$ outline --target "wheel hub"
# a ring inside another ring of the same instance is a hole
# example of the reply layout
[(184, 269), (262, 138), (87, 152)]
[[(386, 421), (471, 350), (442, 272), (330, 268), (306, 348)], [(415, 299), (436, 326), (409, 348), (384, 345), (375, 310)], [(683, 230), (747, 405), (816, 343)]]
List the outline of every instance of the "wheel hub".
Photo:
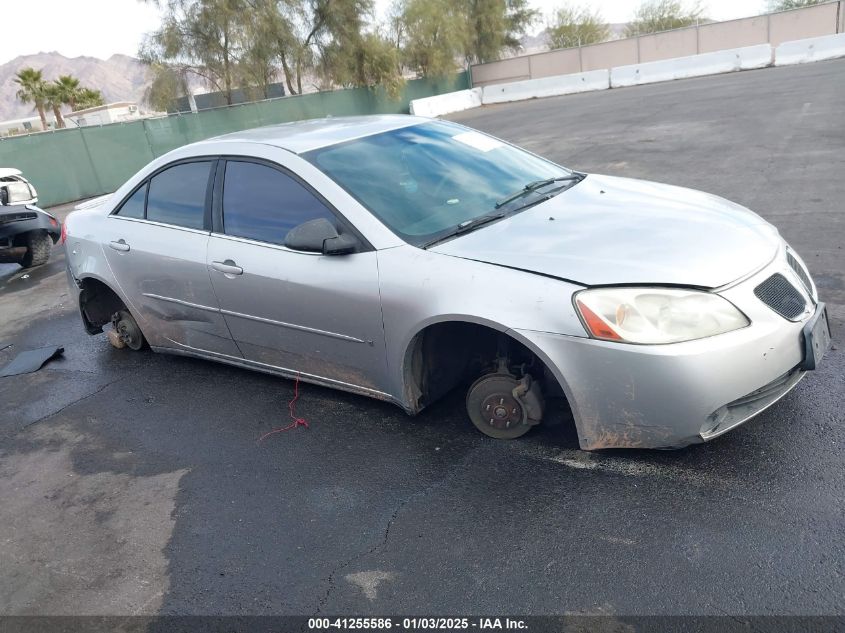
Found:
[(481, 412), (481, 416), (491, 427), (499, 429), (507, 429), (514, 425), (521, 424), (523, 420), (523, 412), (520, 404), (510, 393), (496, 393), (490, 395), (483, 400), (480, 408)]
[(514, 439), (523, 435), (531, 429), (533, 424), (528, 418), (529, 410), (528, 406), (521, 398), (521, 394), (525, 391), (523, 383), (510, 373), (499, 372), (482, 376), (468, 390), (466, 402), (468, 414), (475, 427), (484, 434), (497, 439)]
[(143, 336), (137, 324), (129, 314), (122, 312), (120, 315), (121, 318), (115, 324), (115, 329), (118, 335), (127, 347), (136, 351), (142, 347), (143, 343)]

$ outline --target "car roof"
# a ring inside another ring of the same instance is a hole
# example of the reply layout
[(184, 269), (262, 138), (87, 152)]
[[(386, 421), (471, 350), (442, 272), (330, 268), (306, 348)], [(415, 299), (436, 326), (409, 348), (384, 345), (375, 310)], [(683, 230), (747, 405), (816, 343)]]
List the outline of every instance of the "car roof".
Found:
[(250, 129), (219, 136), (194, 144), (199, 146), (207, 142), (249, 142), (276, 146), (297, 153), (302, 153), (315, 149), (344, 142), (350, 140), (431, 121), (431, 119), (407, 115), (380, 115), (372, 116), (334, 117), (306, 120)]
[(0, 178), (5, 177), (15, 176), (19, 176), (23, 173), (19, 170), (14, 168), (0, 168)]

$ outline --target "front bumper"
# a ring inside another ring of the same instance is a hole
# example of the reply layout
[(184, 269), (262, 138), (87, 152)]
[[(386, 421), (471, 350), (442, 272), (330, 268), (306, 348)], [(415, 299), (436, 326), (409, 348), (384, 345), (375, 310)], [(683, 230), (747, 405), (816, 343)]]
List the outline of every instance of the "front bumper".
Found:
[(807, 293), (808, 313), (793, 322), (782, 317), (754, 296), (753, 289), (776, 271), (782, 273), (797, 285), (795, 273), (790, 271), (784, 258), (779, 257), (776, 261), (746, 280), (718, 291), (747, 315), (752, 324), (740, 330), (699, 340), (667, 345), (632, 345), (525, 330), (515, 330), (514, 334), (536, 349), (563, 387), (574, 415), (581, 449), (621, 448), (676, 448), (714, 438), (756, 415), (789, 392), (807, 373), (799, 369), (805, 354), (802, 330), (816, 306), (814, 288)]

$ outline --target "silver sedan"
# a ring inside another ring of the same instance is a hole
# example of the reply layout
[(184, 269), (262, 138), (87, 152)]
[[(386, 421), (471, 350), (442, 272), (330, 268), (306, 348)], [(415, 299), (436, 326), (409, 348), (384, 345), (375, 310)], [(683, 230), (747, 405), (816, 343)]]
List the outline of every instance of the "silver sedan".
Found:
[(68, 272), (88, 333), (107, 332), (114, 346), (195, 356), (389, 400), (413, 415), (451, 390), (464, 386), (469, 418), (480, 431), (495, 438), (517, 438), (542, 421), (550, 401), (566, 398), (583, 449), (622, 447), (677, 447), (714, 438), (752, 417), (786, 394), (822, 357), (830, 342), (826, 312), (803, 262), (768, 222), (741, 206), (702, 192), (649, 182), (572, 171), (495, 138), (452, 123), (401, 115), (306, 121), (236, 133), (182, 147), (150, 163), (113, 194), (72, 213), (65, 224)]

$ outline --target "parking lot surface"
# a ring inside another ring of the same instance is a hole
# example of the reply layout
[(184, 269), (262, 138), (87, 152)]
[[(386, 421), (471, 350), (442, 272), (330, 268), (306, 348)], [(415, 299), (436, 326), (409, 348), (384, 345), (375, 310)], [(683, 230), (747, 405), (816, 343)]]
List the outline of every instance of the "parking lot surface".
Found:
[(748, 424), (708, 444), (674, 452), (632, 451), (581, 452), (565, 423), (541, 427), (517, 442), (497, 442), (476, 432), (464, 415), (462, 393), (455, 393), (414, 419), (389, 404), (302, 384), (296, 410), (311, 425), (256, 441), (268, 430), (287, 424), (294, 382), (204, 361), (110, 348), (105, 336), (85, 335), (65, 287), (63, 251), (55, 247), (50, 264), (31, 271), (0, 265), (0, 341), (15, 345), (0, 352), (0, 366), (21, 350), (52, 344), (64, 345), (65, 355), (34, 374), (0, 379), (0, 614), (490, 614), (842, 614), (845, 609), (845, 358), (838, 340), (845, 326), (845, 209), (841, 198), (845, 165), (845, 59), (490, 107), (451, 117), (580, 170), (644, 178), (703, 189), (744, 204), (774, 223), (807, 262), (831, 313), (835, 350), (790, 395)]

